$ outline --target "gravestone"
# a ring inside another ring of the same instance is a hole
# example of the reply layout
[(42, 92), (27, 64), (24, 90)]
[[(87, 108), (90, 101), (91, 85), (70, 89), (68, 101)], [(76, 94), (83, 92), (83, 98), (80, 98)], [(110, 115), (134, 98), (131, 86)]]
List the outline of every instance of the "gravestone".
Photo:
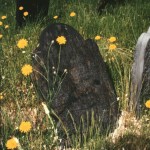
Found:
[[(90, 39), (84, 40), (83, 38), (75, 29), (68, 25), (59, 23), (55, 24), (52, 24), (43, 30), (40, 36), (39, 43), (38, 47), (33, 51), (33, 62), (34, 72), (32, 77), (37, 89), (44, 100), (48, 102), (48, 101), (52, 100), (50, 105), (57, 115), (61, 120), (64, 124), (65, 128), (71, 132), (75, 132), (75, 126), (79, 127), (81, 116), (84, 121), (85, 126), (87, 122), (91, 122), (91, 118), (93, 111), (95, 120), (101, 119), (101, 124), (105, 129), (111, 125), (116, 122), (117, 117), (118, 113), (118, 103), (116, 98), (116, 94), (111, 78), (109, 74), (105, 63), (100, 53), (97, 45), (94, 41)], [(64, 36), (66, 39), (66, 44), (60, 46), (56, 41), (57, 36)], [(51, 92), (47, 92), (54, 88), (54, 86), (59, 87), (55, 93), (52, 98), (50, 98)], [(60, 86), (55, 84), (54, 84), (56, 75), (58, 79), (59, 78), (63, 78)], [(41, 66), (45, 66), (46, 70)], [(89, 121), (87, 118), (87, 111), (88, 115)], [(45, 79), (47, 76), (48, 80)], [(54, 74), (54, 69), (56, 71)]]
[(99, 0), (98, 5), (98, 12), (100, 12), (101, 13), (103, 9), (105, 9), (106, 6), (109, 2), (109, 0)]
[(118, 4), (122, 4), (126, 1), (124, 0), (99, 0), (98, 3), (98, 8), (97, 9), (99, 13), (103, 13), (102, 12), (106, 7), (107, 5), (111, 5), (112, 7)]
[[(41, 0), (16, 0), (16, 22), (17, 26), (22, 26), (25, 22), (26, 20), (33, 21), (34, 21), (40, 17), (44, 17), (47, 16), (48, 12), (49, 4), (49, 0), (43, 0), (45, 1)], [(28, 12), (29, 13), (28, 16), (25, 17), (23, 14), (24, 12)], [(19, 10), (20, 5), (21, 6), (23, 7), (23, 10)]]
[(148, 99), (150, 99), (150, 66), (149, 68), (150, 62), (150, 27), (147, 33), (142, 33), (137, 42), (135, 50), (134, 58), (134, 62), (132, 67), (131, 78), (131, 82), (130, 97), (130, 101), (129, 105), (130, 109), (136, 111), (137, 115), (139, 116), (141, 111), (141, 107), (140, 105), (144, 106), (145, 101)]

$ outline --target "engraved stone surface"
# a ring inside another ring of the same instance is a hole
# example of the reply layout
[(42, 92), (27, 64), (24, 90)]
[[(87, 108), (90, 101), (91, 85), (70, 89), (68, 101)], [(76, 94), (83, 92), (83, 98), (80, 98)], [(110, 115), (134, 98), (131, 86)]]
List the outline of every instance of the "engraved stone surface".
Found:
[[(53, 100), (50, 104), (55, 112), (59, 117), (65, 126), (69, 131), (74, 132), (75, 130), (75, 126), (79, 127), (81, 119), (81, 116), (84, 121), (84, 125), (86, 126), (86, 122), (90, 122), (91, 120), (92, 112), (94, 112), (94, 117), (97, 122), (100, 118), (104, 130), (111, 124), (115, 123), (117, 118), (118, 112), (118, 103), (116, 98), (116, 94), (111, 78), (109, 74), (105, 63), (100, 53), (97, 45), (94, 41), (90, 39), (84, 40), (82, 36), (74, 29), (71, 26), (59, 23), (55, 24), (52, 24), (45, 29), (43, 31), (40, 36), (39, 43), (38, 47), (34, 50), (33, 59), (33, 66), (35, 70), (33, 76), (33, 80), (36, 85), (38, 91), (40, 91), (42, 98), (46, 101)], [(54, 90), (52, 89), (60, 85), (58, 84), (53, 85), (54, 81), (54, 76), (56, 76), (63, 79), (59, 88), (54, 96), (50, 96), (50, 91)], [(66, 39), (66, 44), (60, 46), (56, 41), (57, 36), (64, 36)], [(47, 66), (46, 71), (44, 70), (42, 66)], [(47, 82), (43, 75), (48, 78)], [(87, 112), (89, 117), (87, 120)], [(64, 74), (67, 69), (67, 72), (64, 76)]]
[(149, 67), (150, 61), (150, 27), (147, 33), (142, 33), (138, 40), (135, 50), (134, 58), (134, 62), (132, 67), (131, 80), (130, 99), (130, 103), (129, 105), (132, 110), (136, 110), (136, 111), (139, 116), (140, 111), (140, 107), (141, 103), (143, 105), (146, 100), (150, 98), (150, 71)]

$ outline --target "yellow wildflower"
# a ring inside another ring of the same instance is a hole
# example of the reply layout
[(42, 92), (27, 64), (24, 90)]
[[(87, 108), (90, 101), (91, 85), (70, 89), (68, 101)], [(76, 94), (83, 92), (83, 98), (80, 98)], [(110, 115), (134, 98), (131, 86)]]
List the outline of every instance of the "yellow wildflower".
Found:
[(2, 33), (1, 35), (0, 33), (0, 39), (3, 37)]
[(150, 100), (147, 100), (145, 104), (146, 107), (149, 108), (150, 108)]
[(63, 36), (58, 36), (56, 40), (59, 45), (66, 44), (66, 38)]
[(115, 42), (116, 41), (116, 37), (111, 37), (107, 40), (110, 42)]
[(26, 76), (30, 75), (33, 71), (33, 69), (31, 65), (27, 64), (26, 64), (22, 67), (21, 71), (24, 76)]
[(28, 16), (29, 13), (26, 11), (23, 13), (24, 16)]
[(27, 47), (28, 43), (29, 42), (25, 39), (20, 39), (17, 44), (17, 47), (21, 49), (25, 49), (23, 48)]
[(23, 122), (22, 121), (19, 127), (20, 132), (22, 132), (26, 133), (30, 131), (31, 129), (31, 123), (26, 121)]
[(58, 19), (58, 16), (55, 16), (52, 18), (57, 19)]
[(21, 7), (20, 5), (19, 10), (23, 10), (24, 9), (22, 5)]
[(76, 13), (75, 12), (71, 12), (70, 15), (70, 17), (72, 17), (76, 16)]
[(117, 48), (115, 44), (110, 44), (109, 47), (110, 52), (111, 51), (116, 49)]
[(9, 28), (9, 25), (5, 25), (5, 29)]
[(1, 101), (4, 97), (2, 93), (0, 93), (0, 99)]
[(3, 24), (2, 20), (1, 22), (0, 20), (0, 26), (4, 25)]
[(3, 19), (3, 20), (7, 18), (7, 16), (2, 16), (1, 19)]
[(8, 149), (12, 150), (18, 147), (18, 143), (16, 139), (17, 138), (12, 137), (14, 138), (9, 139), (6, 143), (7, 150)]
[(101, 36), (97, 36), (99, 35), (95, 36), (95, 40), (100, 40), (101, 38)]

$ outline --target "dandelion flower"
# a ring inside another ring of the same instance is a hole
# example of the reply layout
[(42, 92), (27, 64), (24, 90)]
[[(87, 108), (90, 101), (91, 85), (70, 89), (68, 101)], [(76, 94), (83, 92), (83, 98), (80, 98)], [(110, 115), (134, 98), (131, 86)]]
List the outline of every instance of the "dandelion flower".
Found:
[(19, 10), (23, 10), (24, 9), (22, 5), (21, 7), (20, 5)]
[(33, 71), (33, 69), (31, 65), (27, 64), (26, 64), (22, 67), (21, 71), (24, 76), (26, 76), (30, 75)]
[(9, 25), (5, 25), (5, 29), (9, 28)]
[(7, 18), (7, 16), (2, 16), (1, 19), (3, 19), (3, 20)]
[(146, 107), (149, 108), (150, 108), (150, 100), (147, 100), (145, 104)]
[(58, 36), (56, 40), (59, 45), (66, 44), (66, 38), (63, 36)]
[(95, 36), (95, 40), (100, 40), (101, 38), (101, 36), (97, 36), (99, 35)]
[(3, 24), (2, 20), (1, 22), (0, 20), (0, 26), (4, 25)]
[(24, 16), (28, 16), (29, 13), (26, 11), (23, 13)]
[(3, 37), (2, 33), (1, 35), (0, 33), (0, 39)]
[(110, 44), (109, 47), (110, 52), (111, 51), (116, 49), (117, 48), (115, 44)]
[(76, 13), (75, 12), (71, 12), (70, 15), (70, 17), (72, 17), (76, 16)]
[(17, 142), (16, 138), (12, 137), (14, 138), (9, 139), (6, 143), (7, 150), (8, 149), (12, 150), (18, 147), (18, 140)]
[(19, 127), (20, 132), (26, 133), (30, 131), (31, 129), (31, 123), (26, 121), (23, 122), (22, 121)]
[(58, 19), (58, 16), (55, 16), (52, 18), (57, 19)]
[(23, 49), (28, 45), (28, 41), (25, 39), (20, 39), (17, 44), (18, 48)]
[(116, 41), (116, 37), (111, 37), (107, 40), (110, 42), (115, 42)]
[(1, 101), (4, 97), (2, 93), (0, 93), (0, 99)]

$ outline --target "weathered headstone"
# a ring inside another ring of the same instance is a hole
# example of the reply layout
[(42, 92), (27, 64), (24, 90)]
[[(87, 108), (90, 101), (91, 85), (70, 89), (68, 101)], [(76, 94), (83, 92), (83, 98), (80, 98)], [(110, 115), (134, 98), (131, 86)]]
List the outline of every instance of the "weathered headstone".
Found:
[(130, 109), (136, 111), (136, 112), (139, 117), (141, 109), (140, 106), (141, 104), (144, 105), (144, 102), (148, 99), (150, 99), (150, 66), (149, 68), (150, 62), (150, 27), (147, 33), (142, 33), (138, 40), (137, 44), (136, 45), (134, 57), (134, 62), (132, 67), (131, 80), (130, 98), (130, 102), (129, 105)]
[[(72, 132), (74, 132), (74, 124), (79, 128), (81, 115), (86, 125), (87, 119), (87, 113), (88, 111), (89, 123), (91, 118), (92, 112), (94, 112), (94, 117), (97, 121), (101, 119), (102, 126), (106, 129), (109, 125), (114, 123), (116, 121), (118, 113), (118, 103), (116, 99), (116, 95), (114, 87), (106, 66), (100, 53), (97, 45), (94, 41), (90, 39), (84, 40), (82, 36), (74, 29), (71, 26), (59, 23), (57, 24), (52, 24), (45, 29), (41, 34), (39, 41), (39, 46), (34, 50), (33, 59), (33, 66), (37, 71), (34, 72), (33, 77), (34, 82), (38, 90), (46, 101), (49, 101), (49, 94), (48, 89), (53, 89), (52, 85), (54, 82), (54, 66), (56, 70), (56, 75), (61, 78), (64, 74), (64, 70), (67, 69), (67, 73), (63, 79), (60, 88), (54, 96), (52, 101), (51, 106), (55, 112), (60, 118), (66, 128)], [(56, 41), (57, 36), (64, 36), (66, 39), (66, 44), (60, 46)], [(47, 66), (47, 74), (42, 66)], [(48, 78), (49, 84), (43, 76), (43, 75)]]
[(102, 12), (103, 8), (104, 10), (106, 6), (109, 2), (109, 0), (99, 0), (98, 5), (98, 12)]
[[(41, 0), (16, 0), (16, 20), (17, 26), (22, 26), (25, 22), (27, 20), (33, 21), (37, 19), (39, 18), (37, 17), (43, 17), (47, 16), (48, 12), (49, 4), (49, 0), (43, 0), (45, 1)], [(24, 16), (23, 12), (24, 14), (24, 12), (28, 12), (28, 16)], [(20, 5), (21, 6), (23, 7), (23, 10), (19, 10)]]
[(105, 9), (108, 4), (110, 5), (114, 5), (123, 3), (125, 0), (99, 0), (98, 3), (98, 8), (97, 9), (99, 13), (103, 12), (101, 11)]

